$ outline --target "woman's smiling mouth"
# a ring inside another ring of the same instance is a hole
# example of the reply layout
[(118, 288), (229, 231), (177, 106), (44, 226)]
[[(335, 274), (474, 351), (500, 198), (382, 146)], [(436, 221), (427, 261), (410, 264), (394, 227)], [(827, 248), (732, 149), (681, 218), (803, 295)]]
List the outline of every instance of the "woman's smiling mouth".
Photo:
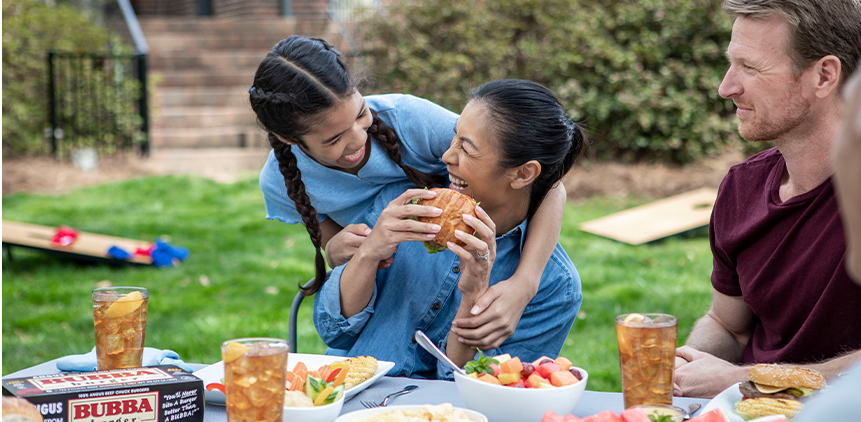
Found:
[(464, 180), (449, 173), (449, 179), (451, 183), (450, 187), (455, 190), (462, 193), (465, 191), (469, 184)]

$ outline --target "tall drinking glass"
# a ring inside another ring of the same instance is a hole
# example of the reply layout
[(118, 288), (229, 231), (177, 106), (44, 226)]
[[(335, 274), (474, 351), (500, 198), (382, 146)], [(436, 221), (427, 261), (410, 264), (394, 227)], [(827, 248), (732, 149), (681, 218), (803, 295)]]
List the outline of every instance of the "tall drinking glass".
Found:
[(286, 372), (289, 347), (286, 340), (271, 338), (243, 338), (224, 342), (221, 347), (224, 364), (224, 383), (226, 391), (227, 418), (229, 422), (281, 422), (286, 383)]
[(625, 408), (645, 404), (672, 404), (672, 383), (677, 335), (678, 320), (674, 316), (663, 314), (639, 314), (633, 313), (616, 316), (616, 327), (620, 361), (622, 388)]
[(148, 300), (148, 290), (140, 287), (108, 287), (92, 290), (94, 326), (96, 342), (97, 364), (98, 370), (119, 369), (141, 367), (146, 328)]

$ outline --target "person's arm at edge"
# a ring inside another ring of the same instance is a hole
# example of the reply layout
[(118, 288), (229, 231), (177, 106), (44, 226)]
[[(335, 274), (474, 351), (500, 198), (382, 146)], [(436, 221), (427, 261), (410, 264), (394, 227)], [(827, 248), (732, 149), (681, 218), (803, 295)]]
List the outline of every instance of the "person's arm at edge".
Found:
[(751, 309), (744, 301), (742, 296), (729, 296), (713, 290), (713, 300), (710, 308), (706, 315), (697, 321), (686, 341), (686, 345), (697, 350), (708, 353), (732, 363), (740, 363), (745, 348), (752, 335), (754, 323), (754, 315)]
[(861, 168), (858, 161), (861, 157), (861, 71), (856, 71), (854, 76), (845, 83), (843, 97), (846, 101), (844, 105), (843, 116), (844, 121), (833, 152), (834, 156), (833, 164), (835, 172), (834, 181), (840, 210), (843, 221), (847, 244), (846, 269), (849, 274), (856, 282), (861, 283)]

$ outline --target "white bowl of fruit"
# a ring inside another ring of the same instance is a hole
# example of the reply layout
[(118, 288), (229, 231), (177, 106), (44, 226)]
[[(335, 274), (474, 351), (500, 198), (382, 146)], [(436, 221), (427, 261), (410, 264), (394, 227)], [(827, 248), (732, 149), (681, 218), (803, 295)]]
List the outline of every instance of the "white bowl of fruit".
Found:
[(465, 367), (466, 375), (455, 372), (455, 381), (461, 397), (468, 408), (486, 415), (491, 422), (539, 422), (544, 414), (549, 410), (564, 415), (572, 412), (584, 393), (589, 375), (584, 369), (573, 366), (568, 358), (560, 357), (555, 359), (543, 357), (531, 362), (521, 362), (519, 358), (506, 355), (490, 357), (483, 356), (479, 359), (468, 363)]

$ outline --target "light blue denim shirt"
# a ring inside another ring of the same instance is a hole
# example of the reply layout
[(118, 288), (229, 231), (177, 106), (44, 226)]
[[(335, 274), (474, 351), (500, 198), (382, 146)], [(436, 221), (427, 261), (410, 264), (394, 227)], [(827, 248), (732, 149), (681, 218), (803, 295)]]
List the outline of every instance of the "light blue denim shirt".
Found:
[[(360, 223), (373, 227), (387, 202), (376, 201), (382, 190), (393, 184), (400, 193), (413, 186), (401, 168), (389, 158), (384, 148), (372, 139), (369, 159), (357, 176), (323, 166), (307, 156), (297, 147), (292, 147), (307, 192), (321, 222), (329, 216), (341, 226)], [(394, 94), (364, 97), (370, 108), (378, 113), (379, 118), (397, 133), (401, 141), (400, 151), (404, 163), (427, 173), (447, 175), (446, 167), (441, 158), (450, 145), (458, 115), (427, 100), (409, 95)], [(269, 158), (261, 173), (259, 181), (263, 195), (268, 218), (291, 224), (302, 223), (301, 217), (290, 199), (274, 152), (270, 152)]]
[[(413, 337), (416, 330), (423, 331), (444, 351), (450, 328), (462, 297), (457, 287), (460, 275), (459, 258), (449, 250), (429, 256), (420, 242), (407, 242), (400, 244), (391, 267), (378, 271), (374, 291), (366, 309), (349, 318), (342, 317), (340, 305), (340, 290), (341, 276), (346, 264), (334, 269), (314, 299), (314, 322), (319, 334), (329, 347), (326, 354), (344, 356), (370, 355), (380, 360), (396, 362), (388, 376), (404, 375), (415, 378), (452, 379), (452, 371), (415, 343)], [(578, 272), (561, 245), (557, 245), (541, 277), (538, 292), (526, 307), (513, 335), (497, 349), (485, 352), (491, 355), (508, 353), (525, 361), (532, 361), (544, 355), (556, 358), (571, 328), (582, 302), (581, 284)], [(527, 223), (525, 219), (519, 226), (497, 239), (497, 256), (489, 278), (491, 285), (511, 277), (519, 264)]]

